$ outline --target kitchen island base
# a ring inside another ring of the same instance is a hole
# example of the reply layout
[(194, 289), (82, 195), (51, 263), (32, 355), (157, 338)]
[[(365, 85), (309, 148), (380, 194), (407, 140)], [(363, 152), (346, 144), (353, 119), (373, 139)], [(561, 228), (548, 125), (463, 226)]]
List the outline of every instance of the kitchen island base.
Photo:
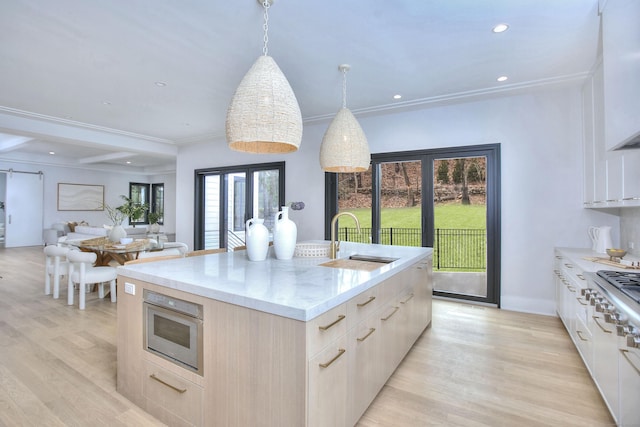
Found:
[[(422, 259), (311, 320), (302, 321), (212, 299), (129, 277), (123, 271), (118, 279), (118, 351), (117, 390), (136, 404), (169, 425), (238, 426), (349, 426), (355, 424), (417, 339), (431, 323), (431, 256)], [(203, 365), (201, 375), (144, 350), (143, 293), (145, 289), (199, 304), (203, 306)]]

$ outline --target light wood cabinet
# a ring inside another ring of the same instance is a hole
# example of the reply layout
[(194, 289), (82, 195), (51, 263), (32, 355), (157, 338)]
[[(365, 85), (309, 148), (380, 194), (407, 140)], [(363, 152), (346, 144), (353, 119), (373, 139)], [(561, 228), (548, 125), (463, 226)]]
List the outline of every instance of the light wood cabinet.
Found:
[(306, 426), (311, 427), (330, 427), (344, 425), (347, 415), (348, 379), (347, 337), (343, 336), (311, 358), (308, 367), (309, 378), (308, 397), (308, 408), (309, 412)]
[(152, 362), (145, 361), (142, 388), (142, 394), (145, 400), (146, 408), (152, 413), (161, 415), (157, 416), (171, 426), (181, 425), (203, 425), (203, 388), (183, 378)]
[[(214, 425), (237, 426), (279, 425), (304, 426), (349, 426), (355, 424), (416, 340), (431, 322), (431, 294), (430, 259), (425, 259), (400, 271), (377, 285), (307, 322), (287, 318), (190, 294), (122, 276), (118, 277), (118, 353), (117, 388), (119, 392), (150, 413), (169, 425)], [(203, 376), (196, 374), (144, 350), (143, 345), (143, 292), (144, 288), (203, 305)], [(124, 292), (125, 281), (135, 287), (135, 295)], [(395, 314), (390, 315), (389, 307), (398, 307)]]

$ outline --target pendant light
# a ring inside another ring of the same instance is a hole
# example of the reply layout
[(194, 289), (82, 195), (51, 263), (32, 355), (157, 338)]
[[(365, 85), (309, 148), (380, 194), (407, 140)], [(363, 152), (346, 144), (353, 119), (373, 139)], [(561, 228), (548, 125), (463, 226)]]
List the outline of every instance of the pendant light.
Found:
[(327, 172), (336, 172), (340, 173), (351, 172), (362, 172), (368, 170), (370, 161), (370, 153), (366, 137), (358, 122), (350, 110), (346, 108), (346, 74), (350, 69), (349, 64), (341, 64), (338, 69), (343, 73), (343, 99), (342, 107), (336, 115), (324, 135), (320, 151), (320, 163), (323, 170)]
[(300, 146), (302, 135), (302, 117), (295, 95), (286, 78), (272, 57), (268, 56), (268, 10), (274, 0), (257, 0), (264, 8), (264, 36), (263, 55), (258, 58), (242, 80), (235, 93), (228, 108), (226, 119), (226, 137), (229, 147), (234, 150), (252, 153), (286, 153), (296, 151)]

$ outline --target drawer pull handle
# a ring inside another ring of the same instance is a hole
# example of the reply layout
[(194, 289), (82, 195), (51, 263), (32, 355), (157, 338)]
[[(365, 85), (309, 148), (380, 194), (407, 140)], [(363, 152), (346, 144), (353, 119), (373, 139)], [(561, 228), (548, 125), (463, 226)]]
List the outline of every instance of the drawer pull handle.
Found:
[(401, 304), (405, 304), (409, 301), (414, 297), (414, 293), (411, 293), (407, 299), (403, 301), (401, 301)]
[(596, 324), (603, 332), (608, 333), (612, 333), (612, 331), (610, 331), (604, 328), (600, 323), (598, 319), (599, 319), (599, 317), (594, 315), (595, 316), (592, 316), (593, 319)]
[(151, 378), (172, 389), (181, 394), (186, 392), (188, 390), (185, 388), (179, 388), (170, 384), (159, 378), (154, 374), (151, 374), (150, 377)]
[(628, 350), (624, 349), (619, 349), (619, 350), (627, 361), (634, 369), (639, 376), (640, 374), (640, 369), (634, 365), (633, 361), (629, 358), (628, 354)]
[(579, 338), (583, 341), (589, 341), (589, 340), (582, 337), (582, 331), (578, 330), (576, 330), (576, 332)]
[(399, 309), (399, 307), (397, 306), (393, 308), (395, 309), (387, 316), (380, 319), (383, 321), (386, 321), (392, 317)]
[(570, 264), (565, 263), (564, 265), (568, 268), (572, 269), (574, 267)]
[(342, 320), (347, 316), (344, 315), (339, 315), (337, 319), (333, 322), (325, 326), (319, 326), (319, 329), (324, 331), (330, 328)]
[(585, 277), (581, 274), (577, 274), (576, 276), (582, 280), (584, 281), (585, 279)]
[(371, 296), (366, 302), (362, 303), (358, 303), (357, 306), (358, 307), (363, 307), (375, 300), (376, 298), (375, 296)]
[(357, 338), (357, 341), (361, 342), (367, 339), (376, 329), (374, 328), (370, 328), (368, 333), (365, 336)]
[[(584, 306), (588, 305), (588, 303), (583, 303), (581, 300), (581, 298), (576, 298), (576, 299), (580, 304)], [(575, 292), (574, 290), (573, 292)]]
[(329, 361), (325, 363), (321, 363), (318, 365), (322, 368), (326, 368), (328, 367), (346, 352), (346, 350), (344, 349), (338, 349), (338, 354)]

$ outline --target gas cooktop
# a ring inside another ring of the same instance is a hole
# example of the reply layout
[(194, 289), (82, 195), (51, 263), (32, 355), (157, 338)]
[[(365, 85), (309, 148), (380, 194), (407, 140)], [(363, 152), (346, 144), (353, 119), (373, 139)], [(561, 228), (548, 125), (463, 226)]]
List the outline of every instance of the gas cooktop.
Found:
[(597, 275), (640, 304), (640, 272), (627, 272), (621, 271), (599, 270)]

